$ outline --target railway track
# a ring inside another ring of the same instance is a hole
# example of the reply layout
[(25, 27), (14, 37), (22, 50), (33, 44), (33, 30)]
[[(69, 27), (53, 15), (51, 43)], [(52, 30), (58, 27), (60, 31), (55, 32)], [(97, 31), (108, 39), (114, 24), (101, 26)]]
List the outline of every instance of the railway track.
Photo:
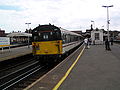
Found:
[(5, 76), (0, 77), (0, 82), (1, 80), (0, 84), (0, 88), (3, 90), (7, 90), (15, 85), (19, 82), (28, 77), (34, 73), (38, 71), (44, 67), (46, 66), (42, 66), (38, 64), (40, 63), (37, 61), (27, 66), (13, 72)]
[[(30, 64), (36, 61), (36, 58), (35, 58), (31, 56), (29, 54), (27, 58), (25, 54), (25, 56), (23, 60), (22, 61), (23, 55), (21, 59), (20, 58), (20, 57), (9, 60), (7, 60), (4, 62), (0, 62), (0, 77), (5, 76), (8, 74), (9, 74), (15, 71), (16, 70), (20, 69), (20, 68)], [(29, 58), (28, 59), (28, 57), (29, 57)], [(8, 62), (7, 63), (7, 61), (8, 61)]]
[(3, 71), (4, 71), (10, 68), (15, 67), (19, 65), (24, 63), (29, 62), (29, 60), (33, 59), (34, 57), (33, 58), (32, 54), (29, 54), (15, 58), (10, 59), (0, 62), (0, 72)]
[(51, 65), (51, 66), (47, 64), (43, 66), (44, 65), (41, 65), (39, 61), (36, 60), (36, 58), (31, 58), (33, 59), (30, 59), (26, 61), (13, 66), (7, 67), (9, 68), (1, 69), (0, 78), (0, 89), (3, 90), (19, 90), (17, 89), (21, 90), (29, 85), (39, 78), (46, 73), (52, 68), (55, 66), (53, 65)]
[(25, 61), (18, 64), (16, 64), (12, 66), (10, 66), (6, 68), (0, 70), (0, 78), (1, 76), (5, 76), (5, 75), (10, 73), (16, 70), (16, 69), (20, 69), (23, 65), (23, 68), (26, 64), (30, 64), (36, 61), (32, 59)]

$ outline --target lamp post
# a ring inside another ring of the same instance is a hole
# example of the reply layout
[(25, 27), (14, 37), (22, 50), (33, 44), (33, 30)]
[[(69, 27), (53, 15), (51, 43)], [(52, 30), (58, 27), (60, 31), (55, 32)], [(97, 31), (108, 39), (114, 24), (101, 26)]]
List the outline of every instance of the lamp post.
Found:
[(94, 25), (93, 27), (95, 28), (95, 22), (92, 20), (91, 19), (92, 25)]
[(113, 7), (113, 5), (109, 5), (111, 6), (101, 6), (107, 8), (107, 30), (108, 41), (110, 41), (109, 34), (109, 23), (110, 25), (109, 21), (110, 23), (109, 16), (109, 8), (108, 10), (109, 7)]
[[(30, 30), (29, 27), (29, 25), (32, 23), (24, 23), (28, 25), (28, 34), (30, 33), (29, 30)], [(30, 48), (29, 43), (30, 39), (29, 41), (29, 35), (28, 36), (28, 48)]]

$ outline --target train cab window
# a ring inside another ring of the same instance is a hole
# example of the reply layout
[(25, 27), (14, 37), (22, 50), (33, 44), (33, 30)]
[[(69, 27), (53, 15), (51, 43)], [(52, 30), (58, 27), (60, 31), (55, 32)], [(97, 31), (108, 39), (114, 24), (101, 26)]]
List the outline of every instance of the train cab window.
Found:
[(44, 34), (43, 37), (44, 40), (48, 40), (48, 35), (46, 34)]
[(39, 34), (37, 33), (33, 33), (32, 36), (32, 41), (38, 41), (39, 39)]
[(38, 40), (38, 37), (36, 36), (34, 36), (34, 40)]
[(54, 31), (50, 31), (52, 32), (40, 32), (37, 34), (33, 34), (33, 37), (34, 41), (47, 41), (56, 40), (60, 40), (61, 39), (61, 35), (60, 32)]

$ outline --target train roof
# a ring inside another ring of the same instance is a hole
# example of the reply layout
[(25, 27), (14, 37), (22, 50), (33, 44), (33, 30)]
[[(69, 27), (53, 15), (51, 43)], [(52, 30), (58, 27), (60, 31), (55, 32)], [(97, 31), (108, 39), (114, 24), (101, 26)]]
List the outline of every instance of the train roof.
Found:
[(48, 25), (40, 25), (37, 27), (33, 29), (33, 31), (38, 30), (38, 31), (41, 30), (47, 30), (45, 28), (49, 29), (47, 28), (49, 28), (53, 30), (55, 29), (55, 28), (59, 30), (60, 29), (56, 26), (50, 24)]
[[(66, 33), (67, 34), (80, 36), (82, 37), (83, 36), (74, 32), (72, 32), (68, 30), (64, 29), (60, 27), (55, 26), (55, 25), (48, 24), (46, 25), (40, 25), (37, 27), (33, 29), (33, 31), (38, 30), (38, 31), (42, 29), (42, 28), (49, 28), (53, 30), (56, 28), (57, 29), (61, 31), (62, 32)], [(44, 30), (45, 30), (46, 29), (44, 29)]]
[(68, 34), (80, 36), (82, 37), (82, 35), (80, 34), (78, 34), (74, 32), (61, 28), (60, 29), (61, 31), (67, 33)]

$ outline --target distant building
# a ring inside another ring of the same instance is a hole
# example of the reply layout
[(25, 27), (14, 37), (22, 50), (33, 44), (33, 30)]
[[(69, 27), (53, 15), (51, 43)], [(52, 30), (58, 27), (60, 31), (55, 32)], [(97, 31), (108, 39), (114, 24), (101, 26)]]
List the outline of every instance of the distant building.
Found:
[(110, 37), (114, 39), (114, 40), (117, 39), (118, 35), (120, 32), (120, 31), (114, 30), (116, 31), (110, 31), (109, 34), (110, 32)]
[(81, 34), (82, 36), (82, 31), (71, 31), (78, 34)]
[(0, 37), (5, 37), (6, 35), (5, 34), (5, 30), (1, 30), (0, 28)]
[(86, 29), (86, 31), (83, 35), (86, 39), (86, 37), (89, 38), (91, 37), (91, 31), (93, 30), (89, 29)]
[(92, 44), (103, 44), (103, 41), (104, 33), (102, 29), (95, 29), (91, 31), (91, 36)]
[(10, 37), (11, 43), (12, 44), (27, 44), (29, 39), (30, 43), (31, 43), (31, 40), (32, 34), (25, 33), (19, 32), (13, 32), (15, 33), (11, 33), (6, 36), (9, 37)]
[[(103, 43), (108, 36), (108, 31), (103, 30), (105, 29), (101, 29), (95, 28), (97, 29), (90, 28), (92, 29), (86, 29), (86, 31), (83, 36), (89, 38), (91, 38), (92, 42), (92, 44), (103, 44)], [(109, 33), (110, 39), (116, 40), (119, 39), (120, 41), (120, 36), (118, 35), (120, 32), (120, 31), (115, 30), (113, 31), (110, 30)]]
[(29, 31), (27, 28), (25, 32), (26, 33), (32, 33), (32, 29), (30, 27)]
[(91, 29), (87, 29), (86, 32), (86, 34), (90, 35), (92, 30)]

